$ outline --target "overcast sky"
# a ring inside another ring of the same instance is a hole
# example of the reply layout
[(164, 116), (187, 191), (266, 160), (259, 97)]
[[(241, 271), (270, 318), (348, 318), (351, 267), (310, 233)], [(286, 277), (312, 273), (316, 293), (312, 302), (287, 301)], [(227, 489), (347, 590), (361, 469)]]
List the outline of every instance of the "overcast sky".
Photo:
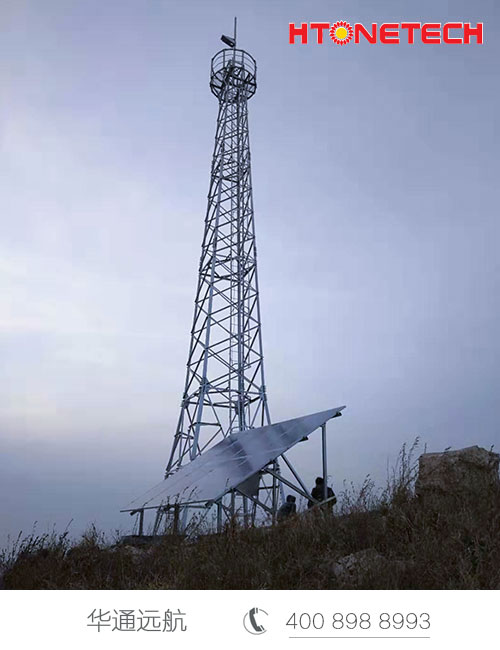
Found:
[[(3, 0), (0, 5), (0, 356), (0, 542), (37, 522), (39, 531), (70, 525), (75, 534), (92, 521), (106, 531), (130, 526), (130, 517), (118, 513), (131, 499), (161, 479), (174, 434), (184, 380), (217, 108), (208, 86), (210, 57), (221, 48), (220, 33), (231, 33), (233, 16), (239, 18), (239, 45), (258, 59), (258, 90), (250, 102), (250, 129), (265, 363), (271, 413), (275, 422), (346, 403), (345, 416), (329, 425), (329, 465), (335, 491), (341, 491), (343, 480), (360, 482), (369, 472), (381, 486), (400, 446), (419, 435), (430, 451), (474, 445), (500, 448), (498, 416), (500, 283), (498, 203), (499, 12), (496, 0), (445, 1), (201, 0)], [(437, 45), (288, 45), (288, 22), (339, 20), (362, 23), (484, 21), (485, 45)], [(319, 435), (290, 455), (310, 485), (320, 470)]]

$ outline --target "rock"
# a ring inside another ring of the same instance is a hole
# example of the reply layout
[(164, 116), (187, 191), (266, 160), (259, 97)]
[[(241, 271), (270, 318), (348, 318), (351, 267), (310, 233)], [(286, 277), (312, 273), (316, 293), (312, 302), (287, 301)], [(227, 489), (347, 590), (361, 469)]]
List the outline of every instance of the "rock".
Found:
[(111, 553), (118, 556), (124, 560), (128, 559), (135, 563), (140, 563), (149, 557), (154, 550), (155, 547), (151, 545), (146, 547), (146, 546), (139, 547), (125, 544), (118, 544), (106, 549)]
[(135, 562), (139, 562), (143, 560), (148, 554), (149, 549), (135, 547), (135, 546), (124, 545), (117, 548), (120, 553), (126, 556), (130, 557), (131, 560)]
[(421, 455), (419, 459), (419, 470), (415, 488), (417, 496), (452, 494), (468, 494), (475, 495), (485, 491), (499, 488), (499, 471), (500, 455), (477, 446), (472, 446), (467, 448), (436, 453), (426, 453)]
[(353, 584), (353, 586), (360, 582), (363, 576), (370, 572), (376, 571), (380, 569), (384, 569), (388, 562), (386, 558), (373, 548), (369, 548), (340, 558), (332, 567), (333, 573), (340, 582)]
[(395, 558), (389, 559), (373, 548), (368, 548), (343, 557), (323, 568), (333, 574), (342, 587), (355, 588), (373, 588), (366, 585), (383, 584), (385, 588), (394, 588), (392, 581), (415, 567), (414, 561), (410, 559), (399, 559)]

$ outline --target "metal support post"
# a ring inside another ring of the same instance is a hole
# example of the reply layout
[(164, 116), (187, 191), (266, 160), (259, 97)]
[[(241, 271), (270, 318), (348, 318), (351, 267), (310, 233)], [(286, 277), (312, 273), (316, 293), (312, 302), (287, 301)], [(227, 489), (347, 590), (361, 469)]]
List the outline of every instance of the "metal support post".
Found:
[(139, 536), (143, 536), (144, 518), (144, 509), (140, 509), (142, 510), (139, 510), (139, 528), (138, 532)]
[(319, 502), (306, 492), (303, 491), (292, 483), (286, 479), (282, 476), (275, 474), (273, 470), (266, 468), (266, 472), (272, 475), (276, 475), (279, 480), (283, 483), (302, 496), (310, 500), (314, 503), (318, 503)]
[(322, 434), (322, 449), (323, 471), (323, 500), (326, 500), (328, 497), (327, 474), (327, 457), (326, 434), (326, 423), (321, 426)]
[(175, 504), (174, 507), (173, 531), (175, 535), (179, 534), (179, 522), (180, 508), (179, 504)]
[(217, 509), (217, 533), (221, 534), (222, 530), (222, 505), (220, 501), (216, 503)]

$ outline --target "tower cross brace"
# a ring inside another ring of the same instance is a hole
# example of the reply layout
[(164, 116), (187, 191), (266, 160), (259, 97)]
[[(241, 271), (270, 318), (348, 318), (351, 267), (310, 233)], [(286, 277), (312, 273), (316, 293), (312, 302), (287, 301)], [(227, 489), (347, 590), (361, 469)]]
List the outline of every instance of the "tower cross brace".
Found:
[(270, 424), (270, 417), (265, 387), (251, 173), (248, 118), (248, 101), (256, 91), (256, 62), (247, 52), (233, 47), (221, 51), (212, 58), (210, 87), (219, 104), (206, 214), (185, 383), (178, 423), (166, 471), (166, 476), (231, 433)]

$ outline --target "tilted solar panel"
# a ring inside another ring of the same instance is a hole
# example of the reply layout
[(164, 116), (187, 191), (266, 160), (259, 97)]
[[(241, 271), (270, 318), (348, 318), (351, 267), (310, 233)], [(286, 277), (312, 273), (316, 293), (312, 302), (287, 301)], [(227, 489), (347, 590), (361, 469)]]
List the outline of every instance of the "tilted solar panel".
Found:
[(305, 437), (320, 427), (328, 420), (339, 415), (346, 406), (341, 406), (333, 409), (258, 428), (250, 429), (232, 434), (202, 454), (141, 496), (133, 500), (126, 509), (138, 509), (144, 507), (154, 507), (170, 503), (194, 503), (214, 501), (242, 483), (261, 470)]

